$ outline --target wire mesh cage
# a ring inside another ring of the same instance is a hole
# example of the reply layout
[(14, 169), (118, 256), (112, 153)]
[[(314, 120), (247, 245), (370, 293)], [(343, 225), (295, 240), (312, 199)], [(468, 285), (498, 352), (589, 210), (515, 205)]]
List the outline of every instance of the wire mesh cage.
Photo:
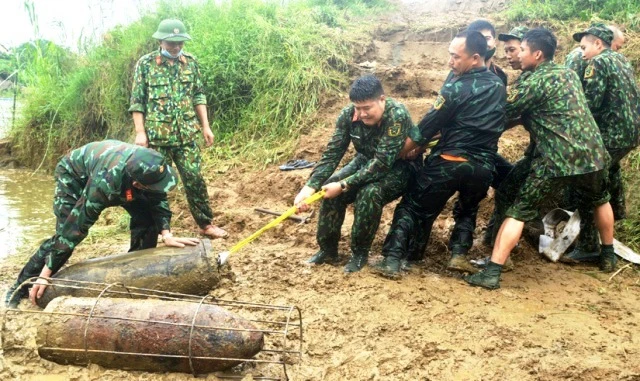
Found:
[[(49, 286), (55, 289), (73, 288), (81, 297), (61, 296), (52, 300), (45, 309), (28, 309), (6, 308), (2, 325), (3, 351), (34, 348), (24, 345), (25, 334), (17, 335), (14, 325), (17, 320), (33, 322), (38, 354), (43, 358), (61, 364), (87, 365), (95, 364), (108, 368), (157, 372), (183, 372), (195, 375), (212, 374), (221, 379), (241, 379), (250, 374), (254, 380), (288, 380), (287, 366), (299, 362), (302, 355), (303, 332), (301, 311), (298, 307), (219, 299), (209, 295), (199, 296), (111, 284), (48, 278)], [(27, 287), (42, 278), (33, 278), (23, 284)]]

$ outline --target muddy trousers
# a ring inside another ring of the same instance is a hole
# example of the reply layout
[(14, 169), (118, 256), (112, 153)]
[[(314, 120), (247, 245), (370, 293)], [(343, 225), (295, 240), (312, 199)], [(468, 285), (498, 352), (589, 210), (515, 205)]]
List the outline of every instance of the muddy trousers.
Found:
[[(368, 254), (380, 223), (383, 207), (390, 202), (401, 196), (406, 190), (413, 172), (410, 164), (404, 161), (396, 161), (391, 170), (378, 181), (359, 186), (353, 186), (336, 198), (323, 200), (320, 208), (317, 232), (317, 241), (321, 250), (328, 253), (337, 254), (342, 225), (344, 221), (346, 209), (349, 204), (354, 204), (354, 221), (351, 231), (351, 249), (354, 254)], [(357, 155), (352, 161), (328, 179), (326, 184), (347, 178), (366, 165), (367, 160), (363, 156)]]
[[(502, 156), (497, 154), (495, 162), (495, 169), (493, 173), (493, 179), (491, 185), (496, 190), (500, 187), (501, 183), (505, 180), (514, 167), (515, 166)], [(456, 247), (448, 247), (453, 253), (460, 254), (467, 253), (473, 243), (473, 234), (468, 234), (470, 230), (462, 230), (458, 233), (462, 235), (451, 241), (457, 242)], [(453, 214), (456, 224), (472, 224), (473, 228), (470, 233), (472, 233), (476, 225), (476, 221), (464, 221), (465, 218), (469, 218), (472, 216), (464, 216), (460, 215), (462, 208), (458, 199), (454, 205)], [(487, 223), (486, 228), (486, 234), (490, 236), (494, 228), (496, 216), (494, 212)]]
[[(16, 288), (22, 283), (33, 277), (38, 277), (44, 267), (51, 252), (56, 250), (62, 254), (60, 264), (52, 269), (54, 275), (68, 259), (71, 256), (76, 245), (67, 245), (61, 252), (55, 243), (60, 241), (59, 230), (67, 220), (73, 207), (77, 201), (71, 197), (66, 196), (65, 200), (61, 200), (57, 196), (54, 202), (54, 212), (56, 216), (56, 234), (51, 238), (44, 241), (37, 251), (33, 254), (21, 271), (13, 287)], [(156, 247), (158, 236), (161, 230), (155, 224), (151, 211), (145, 203), (141, 201), (133, 201), (122, 206), (130, 215), (130, 220), (131, 238), (129, 251), (133, 251)], [(80, 242), (86, 237), (86, 233), (77, 233), (82, 236)]]
[(181, 146), (156, 146), (150, 145), (150, 147), (159, 152), (166, 158), (169, 164), (174, 163), (180, 175), (181, 180), (183, 184), (190, 211), (199, 228), (203, 228), (212, 223), (213, 219), (213, 212), (209, 203), (209, 196), (207, 186), (201, 173), (201, 158), (200, 149), (195, 141)]
[(421, 172), (416, 183), (403, 198), (395, 210), (392, 224), (384, 243), (383, 250), (383, 256), (393, 256), (400, 259), (419, 260), (423, 258), (429, 239), (433, 223), (445, 206), (447, 202), (455, 193), (459, 191), (456, 223), (451, 236), (449, 246), (454, 254), (462, 254), (455, 251), (465, 249), (465, 243), (460, 241), (461, 237), (472, 237), (480, 201), (485, 197), (493, 176), (492, 171), (480, 165), (469, 162), (448, 161), (438, 156), (428, 158), (427, 163)]
[[(607, 188), (610, 198), (610, 202), (614, 215), (616, 221), (626, 218), (626, 203), (622, 178), (622, 172), (620, 162), (633, 148), (613, 149), (607, 149), (612, 160), (609, 169)], [(600, 250), (599, 234), (594, 222), (593, 215), (593, 210), (588, 208), (584, 210), (580, 210), (581, 223), (579, 236), (576, 245), (577, 248), (585, 252), (595, 252)], [(567, 189), (568, 199), (568, 206), (571, 210), (575, 210), (579, 204), (580, 198), (578, 194), (570, 189)]]

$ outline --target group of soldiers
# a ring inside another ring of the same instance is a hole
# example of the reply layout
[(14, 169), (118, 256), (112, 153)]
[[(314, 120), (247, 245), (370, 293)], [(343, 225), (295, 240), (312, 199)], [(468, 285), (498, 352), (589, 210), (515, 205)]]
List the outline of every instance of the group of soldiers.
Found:
[[(458, 194), (453, 210), (455, 225), (449, 241), (449, 269), (472, 273), (464, 278), (469, 284), (491, 289), (498, 288), (502, 269), (520, 237), (525, 222), (538, 218), (539, 206), (553, 189), (567, 189), (567, 197), (583, 218), (581, 239), (575, 250), (565, 256), (570, 262), (598, 261), (603, 271), (614, 271), (617, 261), (612, 247), (614, 218), (624, 218), (624, 198), (619, 161), (639, 144), (640, 100), (632, 67), (618, 51), (625, 38), (617, 28), (596, 23), (573, 37), (581, 45), (568, 56), (566, 66), (553, 63), (557, 42), (551, 30), (517, 27), (500, 36), (510, 67), (523, 73), (508, 87), (506, 74), (492, 62), (496, 47), (495, 29), (487, 20), (476, 20), (452, 40), (449, 49), (451, 70), (432, 107), (416, 126), (404, 105), (385, 95), (381, 82), (373, 75), (364, 75), (353, 82), (349, 95), (351, 103), (340, 112), (334, 133), (322, 157), (293, 202), (301, 212), (310, 207), (303, 201), (322, 188), (325, 192), (319, 215), (317, 239), (320, 250), (307, 261), (312, 264), (337, 263), (341, 228), (348, 205), (354, 203), (355, 213), (351, 237), (351, 255), (344, 272), (357, 272), (365, 266), (385, 205), (401, 196), (382, 250), (383, 258), (375, 270), (386, 277), (398, 277), (410, 262), (423, 259), (434, 221), (454, 194)], [(221, 239), (228, 234), (214, 224), (206, 184), (201, 173), (201, 154), (195, 137), (201, 132), (207, 147), (215, 140), (208, 121), (205, 92), (197, 60), (183, 49), (184, 42), (191, 39), (180, 20), (163, 20), (153, 36), (160, 44), (159, 49), (140, 58), (136, 66), (129, 109), (135, 126), (135, 145), (112, 140), (90, 143), (67, 154), (56, 166), (54, 208), (56, 231), (29, 260), (6, 295), (5, 304), (14, 306), (27, 295), (33, 302), (43, 294), (48, 279), (64, 265), (106, 207), (123, 206), (131, 217), (131, 251), (155, 247), (159, 238), (168, 246), (197, 245), (198, 239), (173, 237), (170, 226), (171, 214), (166, 194), (178, 184), (172, 161), (181, 177), (190, 209), (202, 235)], [(495, 188), (495, 207), (484, 241), (493, 245), (491, 260), (481, 272), (470, 264), (466, 256), (472, 245), (478, 209), (490, 186)], [(514, 165), (496, 153), (503, 130), (521, 124), (530, 132), (530, 144), (521, 160)], [(355, 148), (355, 158), (335, 172), (351, 142)], [(39, 278), (29, 291), (28, 279)], [(423, 161), (427, 147), (432, 149)]]
[[(566, 262), (596, 262), (604, 273), (614, 271), (617, 261), (613, 247), (614, 220), (626, 217), (620, 160), (640, 143), (640, 99), (633, 69), (625, 57), (616, 51), (624, 44), (624, 35), (617, 27), (596, 23), (572, 36), (581, 45), (570, 53), (564, 65), (553, 63), (558, 41), (549, 29), (517, 27), (500, 36), (510, 68), (522, 72), (509, 86), (505, 73), (492, 62), (496, 47), (495, 29), (487, 20), (476, 20), (451, 41), (449, 48), (451, 70), (431, 108), (417, 125), (413, 124), (406, 108), (400, 103), (386, 96), (379, 80), (370, 74), (360, 77), (352, 85), (349, 95), (351, 102), (339, 115), (333, 136), (306, 184), (293, 201), (300, 211), (309, 209), (303, 200), (321, 189), (326, 190), (318, 220), (317, 239), (320, 250), (307, 261), (313, 264), (335, 263), (339, 260), (338, 243), (347, 205), (354, 203), (354, 220), (351, 236), (351, 256), (343, 271), (351, 273), (361, 270), (367, 263), (371, 245), (380, 222), (383, 206), (401, 196), (382, 249), (383, 260), (375, 265), (375, 271), (387, 277), (398, 278), (410, 263), (423, 258), (434, 221), (454, 194), (459, 194), (452, 209), (455, 223), (449, 242), (450, 258), (447, 268), (471, 274), (463, 277), (470, 285), (493, 289), (499, 288), (501, 274), (512, 250), (520, 239), (525, 223), (539, 219), (540, 206), (554, 193), (564, 192), (568, 207), (578, 210), (582, 218), (580, 239), (574, 250), (563, 257)], [(486, 195), (489, 187), (495, 188), (495, 207), (483, 241), (493, 247), (490, 260), (481, 271), (469, 262), (467, 255), (472, 245), (479, 203)], [(498, 141), (504, 130), (521, 124), (530, 133), (530, 143), (522, 158), (513, 165), (497, 153)], [(356, 157), (334, 174), (350, 143), (354, 145)], [(431, 150), (423, 162), (422, 155), (430, 145)]]

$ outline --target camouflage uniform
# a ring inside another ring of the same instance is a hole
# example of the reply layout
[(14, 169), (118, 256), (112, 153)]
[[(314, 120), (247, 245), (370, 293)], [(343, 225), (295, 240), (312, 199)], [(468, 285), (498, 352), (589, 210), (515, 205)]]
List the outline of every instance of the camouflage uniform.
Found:
[(464, 254), (471, 246), (479, 202), (485, 197), (492, 180), (498, 140), (504, 129), (505, 103), (505, 88), (500, 79), (486, 68), (476, 68), (457, 77), (450, 73), (431, 110), (427, 113), (418, 126), (412, 129), (409, 134), (412, 140), (420, 145), (427, 143), (438, 131), (443, 135), (431, 152), (417, 180), (396, 208), (392, 225), (385, 241), (383, 255), (401, 259), (406, 257), (411, 260), (419, 259), (423, 256), (429, 237), (432, 225), (450, 197), (459, 191), (459, 199), (454, 212), (456, 223), (449, 244), (453, 254)]
[[(410, 162), (396, 159), (413, 124), (405, 106), (387, 97), (384, 112), (379, 126), (367, 126), (361, 121), (355, 119), (355, 106), (350, 105), (343, 109), (336, 123), (336, 129), (321, 159), (314, 169), (306, 185), (319, 190), (323, 184), (343, 180), (349, 188), (336, 198), (323, 200), (318, 221), (317, 240), (320, 248), (323, 252), (337, 255), (340, 232), (348, 204), (355, 203), (351, 240), (351, 249), (354, 255), (368, 255), (372, 243), (379, 225), (383, 206), (397, 198), (403, 194), (414, 171)], [(345, 167), (333, 174), (352, 141), (357, 154)]]
[[(38, 276), (45, 265), (55, 274), (67, 261), (75, 248), (87, 235), (90, 228), (97, 220), (103, 210), (113, 206), (122, 206), (130, 215), (131, 242), (130, 251), (156, 247), (158, 234), (163, 230), (170, 230), (171, 213), (165, 191), (143, 191), (132, 186), (133, 182), (130, 171), (133, 165), (142, 168), (159, 159), (165, 162), (158, 153), (149, 149), (113, 140), (90, 143), (72, 151), (59, 162), (55, 170), (56, 183), (53, 207), (56, 218), (56, 234), (44, 242), (21, 271), (13, 289), (28, 279)], [(174, 187), (176, 183), (174, 178), (173, 183), (167, 190)]]
[[(617, 221), (625, 217), (625, 201), (620, 160), (634, 148), (638, 145), (640, 134), (640, 97), (633, 69), (624, 56), (609, 49), (606, 49), (590, 60), (585, 70), (583, 80), (584, 92), (592, 114), (600, 130), (604, 144), (612, 158), (609, 170), (609, 185), (608, 189), (611, 196), (611, 203)], [(596, 252), (598, 247), (598, 237), (593, 220), (593, 214), (590, 210), (588, 214), (582, 214), (582, 226), (578, 247), (585, 251)], [(574, 201), (577, 196), (572, 194)]]
[[(534, 141), (530, 138), (530, 142), (524, 153), (523, 157), (513, 165), (512, 169), (495, 190), (494, 201), (495, 206), (491, 219), (492, 223), (487, 225), (487, 235), (484, 241), (492, 246), (503, 221), (507, 210), (515, 201), (521, 186), (527, 177), (530, 171), (533, 158), (537, 154)], [(522, 72), (511, 86), (511, 88), (517, 87), (532, 73), (528, 72)]]
[(193, 56), (186, 52), (173, 64), (157, 50), (140, 58), (135, 69), (129, 112), (142, 112), (145, 118), (144, 126), (149, 142), (149, 147), (161, 152), (169, 162), (174, 161), (182, 179), (191, 213), (199, 227), (203, 228), (212, 223), (213, 213), (210, 207), (207, 187), (201, 173), (201, 158), (200, 149), (196, 142), (196, 138), (201, 129), (195, 110), (196, 105), (206, 105), (205, 90), (197, 60)]
[(514, 118), (521, 117), (532, 138), (535, 142), (539, 154), (532, 159), (531, 168), (514, 204), (506, 211), (506, 216), (525, 222), (534, 219), (538, 214), (537, 207), (544, 197), (552, 191), (552, 186), (563, 185), (571, 185), (581, 194), (580, 212), (608, 202), (608, 195), (606, 191), (606, 170), (609, 160), (599, 131), (588, 109), (586, 98), (580, 90), (580, 81), (575, 72), (550, 62), (543, 62), (520, 85), (510, 89), (507, 99), (507, 117)]
[(569, 53), (565, 59), (565, 66), (571, 69), (576, 72), (581, 80), (584, 76), (584, 73), (588, 63), (587, 60), (583, 59), (583, 53), (581, 47), (577, 47)]

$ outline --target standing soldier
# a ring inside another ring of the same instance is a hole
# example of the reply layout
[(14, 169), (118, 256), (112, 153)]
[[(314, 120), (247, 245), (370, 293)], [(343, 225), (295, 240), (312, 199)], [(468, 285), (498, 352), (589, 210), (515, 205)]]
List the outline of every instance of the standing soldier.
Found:
[(200, 228), (200, 233), (211, 238), (222, 238), (228, 236), (224, 230), (212, 224), (213, 213), (209, 204), (209, 197), (206, 184), (201, 173), (201, 158), (200, 149), (196, 141), (197, 134), (201, 129), (207, 147), (213, 144), (214, 136), (210, 128), (207, 113), (205, 91), (197, 60), (190, 54), (183, 51), (184, 41), (191, 40), (182, 21), (168, 19), (161, 22), (152, 37), (160, 41), (159, 50), (148, 54), (140, 58), (135, 69), (129, 112), (131, 112), (136, 132), (135, 143), (140, 146), (152, 148), (162, 153), (169, 162), (174, 162), (182, 179), (191, 213)]
[[(307, 261), (312, 264), (335, 263), (338, 259), (338, 244), (347, 206), (354, 202), (354, 220), (351, 237), (352, 256), (343, 270), (348, 273), (359, 271), (366, 265), (370, 248), (379, 225), (383, 207), (403, 194), (413, 173), (411, 162), (397, 159), (409, 130), (413, 125), (410, 115), (403, 105), (385, 96), (380, 80), (371, 75), (366, 75), (355, 80), (348, 96), (353, 103), (343, 109), (336, 122), (336, 129), (320, 161), (314, 168), (309, 180), (296, 197), (294, 203), (302, 211), (308, 210), (308, 205), (301, 202), (321, 188), (326, 191), (320, 210), (317, 234), (317, 240), (320, 250)], [(350, 143), (354, 145), (357, 155), (346, 165), (334, 174)]]
[[(451, 71), (432, 107), (416, 128), (411, 129), (401, 155), (427, 143), (439, 132), (443, 135), (433, 149), (416, 181), (396, 208), (392, 224), (383, 247), (384, 260), (377, 267), (384, 276), (394, 277), (400, 272), (402, 259), (413, 254), (413, 250), (424, 252), (434, 221), (455, 192), (459, 192), (455, 216), (456, 222), (449, 243), (451, 258), (448, 264), (449, 269), (468, 272), (478, 271), (466, 260), (466, 254), (472, 242), (479, 202), (485, 197), (492, 180), (498, 140), (505, 127), (505, 87), (500, 79), (485, 67), (486, 39), (477, 31), (468, 31), (459, 34), (452, 41), (449, 47)], [(418, 232), (426, 237), (421, 247), (416, 247), (411, 242)]]
[(577, 74), (571, 69), (552, 63), (558, 41), (551, 32), (545, 29), (533, 29), (526, 33), (522, 41), (520, 59), (523, 70), (532, 72), (519, 86), (511, 88), (507, 100), (507, 115), (509, 119), (522, 118), (536, 144), (539, 155), (535, 156), (528, 176), (522, 185), (516, 201), (509, 209), (499, 231), (493, 248), (491, 260), (482, 272), (465, 277), (469, 284), (490, 289), (499, 288), (502, 267), (520, 238), (525, 222), (538, 216), (538, 206), (545, 197), (560, 186), (571, 186), (581, 193), (581, 211), (593, 207), (602, 242), (600, 256), (602, 271), (612, 271), (615, 266), (615, 254), (613, 248), (613, 217), (606, 189), (607, 168), (609, 159), (597, 126), (589, 111)]
[(67, 261), (76, 247), (87, 235), (89, 230), (106, 207), (121, 206), (131, 215), (130, 227), (131, 235), (130, 251), (156, 247), (159, 233), (167, 246), (181, 247), (185, 245), (195, 245), (198, 241), (194, 239), (172, 237), (170, 230), (171, 213), (166, 194), (177, 185), (177, 180), (171, 168), (161, 154), (153, 150), (113, 140), (107, 140), (88, 144), (72, 151), (59, 162), (55, 170), (56, 183), (53, 207), (56, 218), (56, 234), (44, 242), (23, 268), (16, 282), (7, 293), (5, 303), (14, 307), (28, 292), (33, 304), (43, 293), (47, 282), (40, 278), (29, 293), (25, 286), (18, 291), (12, 301), (11, 294), (24, 282), (33, 277), (49, 277), (57, 272)]
[[(594, 23), (584, 31), (573, 35), (574, 40), (579, 41), (583, 54), (583, 60), (587, 63), (582, 80), (585, 95), (592, 114), (600, 130), (606, 148), (611, 157), (608, 186), (615, 220), (625, 219), (625, 201), (620, 160), (639, 144), (640, 132), (640, 96), (633, 69), (624, 56), (612, 50), (614, 35), (609, 26), (599, 23)], [(560, 259), (565, 262), (590, 262), (597, 261), (599, 257), (597, 236), (592, 214), (581, 214), (581, 232), (575, 249)], [(574, 200), (577, 195), (568, 190)]]
[[(575, 71), (581, 79), (584, 77), (584, 73), (587, 66), (588, 62), (583, 56), (583, 49), (579, 46), (573, 50), (569, 53), (565, 59), (565, 66)], [(618, 28), (612, 25), (606, 26), (613, 34), (613, 39), (610, 45), (611, 50), (618, 51), (624, 45), (625, 41), (625, 37), (622, 31)]]

